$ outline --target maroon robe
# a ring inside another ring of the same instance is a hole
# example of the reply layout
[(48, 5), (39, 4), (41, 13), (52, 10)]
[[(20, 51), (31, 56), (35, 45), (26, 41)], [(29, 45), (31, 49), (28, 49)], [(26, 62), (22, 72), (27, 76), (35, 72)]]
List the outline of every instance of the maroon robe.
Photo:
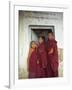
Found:
[(40, 78), (41, 76), (41, 68), (40, 63), (38, 58), (36, 49), (33, 51), (32, 52), (29, 59), (29, 78)]
[[(57, 77), (58, 75), (58, 54), (57, 45), (57, 41), (53, 39), (54, 40), (48, 40), (47, 43), (47, 49), (48, 63), (48, 71), (47, 72), (49, 76), (50, 74), (50, 77)], [(49, 54), (49, 52), (52, 48), (53, 49), (53, 53), (51, 54)]]
[(46, 77), (46, 73), (47, 61), (47, 55), (45, 42), (44, 42), (40, 44), (39, 43), (38, 50), (38, 54), (40, 61), (42, 69), (42, 77)]

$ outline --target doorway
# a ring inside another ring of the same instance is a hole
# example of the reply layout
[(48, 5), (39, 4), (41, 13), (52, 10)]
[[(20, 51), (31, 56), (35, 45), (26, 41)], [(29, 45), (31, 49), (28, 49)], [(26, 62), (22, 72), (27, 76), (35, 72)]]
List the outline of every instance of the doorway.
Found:
[(29, 26), (31, 27), (30, 31), (31, 29), (31, 41), (38, 41), (39, 36), (42, 36), (40, 35), (45, 36), (46, 41), (48, 37), (48, 32), (53, 32), (55, 37), (55, 33), (54, 26)]

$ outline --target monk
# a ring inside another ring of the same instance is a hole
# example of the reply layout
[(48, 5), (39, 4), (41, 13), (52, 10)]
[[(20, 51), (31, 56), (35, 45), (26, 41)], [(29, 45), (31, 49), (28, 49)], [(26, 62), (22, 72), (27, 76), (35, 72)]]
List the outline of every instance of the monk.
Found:
[(35, 41), (31, 41), (30, 46), (28, 58), (28, 66), (29, 78), (40, 78), (41, 76), (41, 68), (39, 60), (37, 54), (37, 46)]
[(47, 70), (48, 69), (47, 71), (48, 77), (58, 77), (58, 64), (59, 66), (58, 61), (58, 55), (57, 42), (54, 38), (53, 32), (49, 32), (48, 35), (47, 47), (47, 51), (48, 63), (47, 62), (48, 66)]
[(38, 52), (39, 58), (41, 63), (42, 75), (43, 78), (46, 77), (46, 73), (47, 63), (47, 55), (45, 42), (45, 37), (44, 36), (40, 36), (39, 39)]

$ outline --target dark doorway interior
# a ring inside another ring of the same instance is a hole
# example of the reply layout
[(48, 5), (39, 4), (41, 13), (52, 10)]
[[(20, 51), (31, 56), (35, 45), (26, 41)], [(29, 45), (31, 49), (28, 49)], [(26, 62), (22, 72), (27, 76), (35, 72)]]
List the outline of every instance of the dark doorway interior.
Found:
[(45, 36), (46, 41), (48, 37), (48, 32), (53, 32), (54, 33), (52, 29), (31, 29), (31, 40), (33, 40), (37, 41), (39, 36), (41, 35)]

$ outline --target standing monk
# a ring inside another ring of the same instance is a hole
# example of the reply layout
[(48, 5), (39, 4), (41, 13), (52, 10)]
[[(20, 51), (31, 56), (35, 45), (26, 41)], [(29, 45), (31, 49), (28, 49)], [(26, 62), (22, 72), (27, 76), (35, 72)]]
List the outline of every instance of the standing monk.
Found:
[(41, 64), (42, 77), (46, 77), (46, 73), (47, 63), (47, 54), (46, 50), (45, 37), (44, 36), (40, 36), (39, 39), (38, 52), (38, 54)]
[(30, 46), (28, 57), (28, 66), (29, 78), (40, 78), (41, 76), (41, 68), (39, 60), (37, 53), (37, 46), (35, 41), (31, 41)]
[[(50, 77), (58, 77), (58, 55), (57, 42), (54, 38), (53, 32), (49, 32), (48, 35), (47, 47), (47, 51), (48, 61), (48, 73), (47, 71), (48, 75), (50, 73)], [(51, 72), (49, 72), (49, 71), (50, 71)]]

